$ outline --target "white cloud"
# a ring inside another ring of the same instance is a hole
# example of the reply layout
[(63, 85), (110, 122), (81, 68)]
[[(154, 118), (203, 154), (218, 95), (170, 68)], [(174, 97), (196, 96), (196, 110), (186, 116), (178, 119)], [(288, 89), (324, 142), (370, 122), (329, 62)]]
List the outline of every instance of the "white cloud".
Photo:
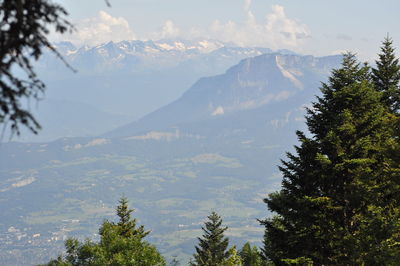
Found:
[(176, 26), (172, 20), (166, 20), (164, 23), (158, 30), (147, 35), (145, 39), (157, 40), (164, 39), (173, 39), (178, 37), (182, 37), (184, 35), (187, 37), (188, 34), (183, 33), (180, 28)]
[(246, 13), (247, 12), (250, 10), (251, 2), (253, 1), (249, 0), (244, 0), (244, 5), (243, 7)]
[[(255, 16), (251, 10), (252, 0), (243, 0), (243, 11), (246, 17), (246, 21), (239, 23), (232, 20), (222, 22), (216, 18), (209, 26), (204, 28), (196, 27), (186, 27), (184, 31), (171, 20), (166, 20), (157, 32), (150, 33), (145, 36), (140, 36), (140, 39), (150, 39), (157, 40), (165, 38), (177, 38), (190, 39), (205, 38), (218, 40), (243, 46), (257, 46), (268, 47), (274, 49), (280, 49), (284, 48), (301, 50), (301, 46), (306, 38), (311, 36), (309, 28), (303, 23), (291, 18), (286, 15), (284, 7), (280, 5), (273, 5), (270, 13), (266, 14), (264, 20), (260, 21)], [(123, 40), (138, 39), (130, 26), (127, 20), (121, 17), (114, 17), (104, 11), (100, 11), (96, 17), (89, 18), (76, 23), (77, 32), (70, 35), (63, 35), (55, 40), (68, 40), (78, 45), (84, 44), (93, 45), (110, 41), (111, 40), (116, 42)]]
[(306, 38), (310, 37), (310, 31), (306, 25), (286, 16), (283, 6), (277, 5), (272, 6), (272, 12), (266, 15), (265, 23), (258, 23), (256, 18), (249, 8), (250, 8), (251, 0), (245, 0), (244, 11), (246, 12), (247, 18), (246, 22), (242, 24), (238, 24), (232, 21), (222, 23), (218, 20), (215, 20), (209, 28), (208, 34), (210, 38), (216, 38), (228, 42), (233, 42), (239, 45), (248, 46), (264, 46), (276, 49), (281, 48), (291, 48), (296, 47)]
[[(120, 41), (125, 40), (136, 39), (136, 36), (130, 26), (127, 20), (121, 17), (114, 17), (104, 11), (100, 11), (96, 17), (88, 18), (81, 21), (75, 23), (76, 31), (69, 35), (62, 36), (62, 40), (67, 40), (73, 42), (74, 44), (81, 45), (83, 44), (94, 45), (110, 41)], [(57, 36), (56, 39), (61, 39), (61, 36)]]
[(180, 34), (180, 29), (176, 27), (172, 21), (173, 20), (168, 20), (164, 23), (160, 36), (162, 38), (174, 38), (179, 36)]
[(256, 17), (250, 9), (251, 4), (251, 0), (244, 0), (243, 9), (246, 16), (246, 20), (243, 24), (230, 20), (226, 22), (222, 22), (217, 19), (212, 22), (208, 28), (192, 28), (188, 31), (184, 32), (176, 28), (172, 21), (167, 21), (164, 26), (162, 33), (159, 33), (158, 36), (164, 36), (169, 32), (174, 32), (173, 37), (180, 37), (188, 39), (199, 38), (205, 38), (214, 39), (226, 42), (231, 42), (241, 46), (258, 46), (267, 47), (275, 49), (288, 48), (298, 48), (303, 43), (305, 39), (311, 36), (309, 28), (304, 24), (294, 19), (287, 17), (283, 6), (277, 5), (272, 6), (272, 12), (267, 14), (263, 22), (258, 22)]

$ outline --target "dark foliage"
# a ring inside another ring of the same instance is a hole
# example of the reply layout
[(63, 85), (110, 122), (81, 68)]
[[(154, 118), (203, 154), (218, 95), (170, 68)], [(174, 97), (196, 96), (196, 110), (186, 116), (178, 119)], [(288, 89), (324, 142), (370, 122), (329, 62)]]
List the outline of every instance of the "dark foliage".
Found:
[[(64, 18), (67, 14), (65, 9), (59, 5), (47, 0), (2, 0), (0, 3), (0, 113), (0, 124), (8, 125), (10, 122), (10, 127), (13, 133), (20, 134), (20, 125), (25, 126), (35, 133), (40, 129), (40, 125), (22, 102), (23, 99), (30, 100), (39, 100), (44, 91), (45, 85), (37, 76), (32, 65), (32, 60), (38, 60), (45, 48), (50, 49), (61, 58), (61, 57), (51, 45), (47, 37), (51, 28), (55, 28), (55, 32), (62, 33), (72, 29), (72, 25)], [(22, 70), (24, 78), (15, 74), (15, 70)]]
[(288, 160), (282, 162), (280, 169), (284, 177), (281, 191), (271, 194), (264, 200), (270, 210), (276, 213), (275, 217), (261, 221), (266, 226), (263, 254), (265, 259), (273, 262), (278, 265), (289, 264), (346, 265), (391, 265), (400, 259), (399, 245), (400, 241), (399, 207), (399, 162), (397, 154), (399, 146), (397, 135), (398, 117), (389, 111), (393, 103), (388, 103), (385, 98), (386, 90), (377, 90), (372, 81), (369, 67), (360, 65), (353, 54), (345, 54), (342, 67), (333, 71), (328, 83), (322, 86), (322, 97), (318, 97), (306, 117), (311, 138), (301, 132), (297, 133), (301, 145), (296, 147), (296, 154), (287, 154)]

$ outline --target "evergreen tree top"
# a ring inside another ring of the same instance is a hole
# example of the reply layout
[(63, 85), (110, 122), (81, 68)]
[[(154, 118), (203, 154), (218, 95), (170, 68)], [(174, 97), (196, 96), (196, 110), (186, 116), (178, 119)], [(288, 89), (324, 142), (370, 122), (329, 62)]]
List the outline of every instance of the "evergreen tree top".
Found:
[(376, 62), (376, 68), (372, 68), (372, 78), (377, 90), (378, 90), (384, 93), (383, 98), (384, 101), (389, 107), (393, 112), (398, 112), (400, 108), (400, 93), (399, 89), (400, 75), (400, 68), (399, 59), (396, 57), (392, 39), (388, 35), (382, 43), (381, 52), (378, 56), (380, 58)]
[(207, 218), (210, 220), (205, 222), (205, 227), (201, 227), (204, 232), (203, 237), (216, 236), (221, 236), (226, 231), (228, 227), (221, 227), (222, 223), (222, 219), (221, 218), (217, 213), (213, 211)]
[(119, 205), (116, 208), (116, 213), (120, 220), (118, 223), (119, 225), (122, 224), (129, 222), (131, 219), (131, 214), (134, 210), (128, 208), (128, 200), (126, 197), (122, 197), (119, 201)]
[[(107, 221), (105, 222), (116, 228), (120, 235), (127, 238), (133, 237), (137, 237), (141, 239), (148, 235), (151, 232), (145, 230), (143, 225), (137, 227), (137, 220), (131, 217), (131, 213), (135, 210), (133, 209), (129, 209), (128, 204), (128, 200), (126, 197), (122, 197), (119, 201), (119, 205), (116, 208), (116, 213), (120, 220), (116, 223)], [(100, 235), (102, 232), (103, 226), (100, 229)]]
[(367, 63), (365, 63), (361, 66), (356, 57), (356, 54), (350, 52), (346, 52), (348, 53), (343, 54), (342, 63), (341, 67), (332, 71), (332, 75), (329, 77), (329, 81), (327, 84), (323, 84), (322, 91), (324, 94), (326, 90), (331, 90), (335, 91), (339, 90), (344, 87), (354, 83), (358, 83), (364, 80), (370, 80), (369, 67)]
[(194, 255), (195, 262), (192, 262), (192, 265), (211, 266), (219, 265), (227, 259), (230, 255), (227, 249), (229, 244), (229, 239), (223, 235), (227, 228), (222, 226), (222, 219), (216, 212), (212, 212), (208, 217), (204, 227), (202, 227), (203, 233), (202, 238), (198, 238), (199, 244), (195, 247), (196, 251)]
[[(353, 104), (358, 105), (357, 101), (361, 101), (362, 95), (356, 96), (358, 90), (348, 89), (351, 86), (356, 85), (360, 88), (364, 87), (359, 85), (363, 84), (366, 86), (370, 86), (371, 77), (370, 76), (370, 68), (367, 64), (361, 65), (353, 53), (347, 53), (343, 55), (342, 65), (339, 69), (334, 69), (327, 83), (323, 83), (321, 88), (322, 96), (317, 98), (317, 101), (312, 104), (312, 108), (308, 109), (306, 117), (307, 123), (309, 130), (315, 137), (315, 139), (322, 139), (333, 127), (333, 125), (338, 123), (340, 118), (338, 114), (341, 110), (354, 108)], [(376, 103), (380, 103), (380, 93), (371, 91)], [(347, 95), (351, 90), (353, 95)], [(300, 136), (299, 134), (300, 139), (304, 139)]]
[(260, 253), (258, 249), (255, 245), (253, 246), (251, 246), (249, 242), (246, 242), (243, 246), (239, 253), (240, 256), (242, 260), (242, 265), (245, 266), (261, 266), (261, 257)]

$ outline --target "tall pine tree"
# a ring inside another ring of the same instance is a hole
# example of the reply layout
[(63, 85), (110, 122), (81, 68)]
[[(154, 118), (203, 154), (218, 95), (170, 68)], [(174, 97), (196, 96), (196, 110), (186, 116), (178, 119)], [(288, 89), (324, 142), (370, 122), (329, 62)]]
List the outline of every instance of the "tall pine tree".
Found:
[(397, 187), (398, 162), (393, 154), (396, 149), (395, 125), (398, 124), (398, 118), (390, 112), (382, 100), (382, 93), (376, 90), (371, 78), (369, 66), (360, 66), (353, 54), (345, 54), (343, 60), (342, 67), (333, 71), (329, 81), (321, 87), (322, 94), (308, 111), (306, 118), (311, 138), (302, 132), (297, 133), (301, 145), (295, 147), (296, 154), (287, 153), (288, 160), (282, 162), (280, 169), (284, 176), (281, 191), (271, 194), (264, 200), (270, 210), (276, 213), (275, 217), (261, 221), (266, 227), (263, 253), (265, 259), (273, 261), (277, 265), (297, 262), (307, 263), (311, 261), (318, 265), (354, 265), (363, 264), (376, 265), (392, 263), (399, 259), (396, 254), (399, 234), (397, 196), (393, 194)]
[(213, 266), (222, 265), (230, 256), (228, 249), (229, 242), (228, 238), (224, 236), (224, 232), (228, 229), (222, 226), (222, 219), (217, 213), (213, 212), (207, 217), (208, 221), (205, 222), (205, 227), (201, 227), (204, 233), (202, 238), (198, 238), (199, 243), (195, 248), (196, 252), (193, 256), (195, 261), (190, 264), (192, 265), (201, 266)]
[(373, 81), (376, 87), (379, 91), (383, 92), (383, 100), (391, 109), (393, 111), (397, 113), (400, 108), (400, 91), (399, 87), (400, 75), (400, 70), (399, 59), (395, 56), (392, 39), (388, 35), (382, 43), (381, 52), (379, 55), (379, 60), (376, 61), (376, 68), (372, 68), (372, 75)]
[[(394, 146), (390, 155), (395, 163), (387, 166), (391, 168), (389, 178), (386, 178), (384, 185), (381, 189), (381, 194), (385, 195), (384, 199), (381, 205), (370, 209), (373, 217), (370, 217), (372, 226), (366, 229), (367, 237), (371, 240), (378, 237), (386, 236), (386, 241), (375, 246), (374, 254), (371, 255), (376, 258), (380, 258), (381, 262), (387, 264), (386, 258), (389, 256), (400, 260), (400, 244), (399, 240), (400, 214), (400, 200), (399, 193), (400, 189), (399, 170), (399, 163), (400, 137), (399, 124), (397, 119), (397, 123), (393, 123), (396, 142), (392, 145)], [(372, 79), (377, 90), (383, 93), (382, 102), (386, 104), (391, 112), (399, 118), (400, 112), (400, 69), (399, 58), (396, 57), (392, 39), (388, 35), (382, 43), (380, 56), (376, 63), (376, 68), (372, 68)]]

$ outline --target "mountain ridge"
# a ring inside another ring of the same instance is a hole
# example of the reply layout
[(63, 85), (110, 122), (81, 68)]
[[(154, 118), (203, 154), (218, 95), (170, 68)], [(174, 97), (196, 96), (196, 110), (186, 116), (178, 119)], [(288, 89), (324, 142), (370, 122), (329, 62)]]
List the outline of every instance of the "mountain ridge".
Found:
[(272, 53), (244, 59), (221, 75), (201, 78), (188, 89), (181, 97), (169, 104), (153, 112), (134, 122), (102, 135), (109, 137), (126, 136), (135, 132), (143, 132), (152, 128), (159, 128), (169, 126), (176, 126), (183, 123), (207, 119), (217, 116), (221, 116), (242, 110), (253, 109), (266, 105), (272, 102), (283, 102), (297, 94), (305, 94), (304, 102), (318, 92), (314, 89), (318, 86), (319, 80), (323, 80), (330, 70), (339, 64), (342, 56), (319, 57)]

